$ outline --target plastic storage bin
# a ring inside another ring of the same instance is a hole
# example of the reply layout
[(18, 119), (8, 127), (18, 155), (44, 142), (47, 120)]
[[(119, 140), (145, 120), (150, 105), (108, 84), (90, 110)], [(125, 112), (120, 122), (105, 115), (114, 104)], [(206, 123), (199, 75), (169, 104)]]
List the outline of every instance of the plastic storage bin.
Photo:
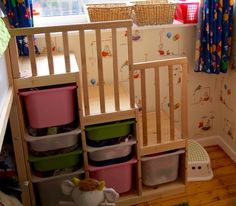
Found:
[(62, 191), (61, 186), (63, 181), (68, 179), (72, 181), (73, 177), (80, 177), (82, 174), (75, 173), (77, 174), (69, 175), (65, 175), (62, 177), (58, 177), (51, 180), (43, 181), (45, 182), (40, 182), (36, 184), (37, 186), (39, 197), (40, 203), (42, 203), (38, 205), (45, 206), (58, 206), (60, 201), (73, 201), (69, 194), (68, 196), (63, 194)]
[(59, 169), (68, 168), (73, 167), (79, 165), (80, 161), (80, 154), (82, 153), (81, 149), (76, 149), (75, 151), (67, 153), (49, 156), (41, 157), (32, 156), (32, 155), (29, 156), (29, 160), (32, 164), (35, 170), (39, 172), (44, 172)]
[(131, 126), (136, 122), (133, 120), (128, 120), (124, 121), (99, 125), (89, 126), (85, 128), (87, 134), (87, 138), (88, 138), (91, 140), (97, 141), (115, 138), (118, 137), (128, 136), (129, 135), (131, 131)]
[(100, 167), (96, 167), (89, 165), (90, 177), (99, 180), (104, 180), (108, 188), (110, 187), (115, 189), (118, 193), (123, 193), (127, 192), (132, 189), (132, 172), (133, 164), (137, 162), (138, 161), (134, 158), (124, 163), (110, 165), (108, 166)]
[(149, 186), (153, 186), (169, 182), (176, 180), (178, 173), (179, 155), (185, 152), (183, 151), (185, 150), (178, 150), (178, 151), (161, 155), (146, 157), (141, 158), (142, 164), (142, 181), (144, 185)]
[(199, 2), (191, 2), (179, 1), (177, 4), (174, 18), (179, 21), (183, 23), (196, 23), (198, 22), (198, 18)]
[(133, 145), (137, 142), (134, 140), (130, 140), (130, 141), (122, 143), (116, 145), (108, 146), (100, 148), (88, 147), (88, 151), (89, 161), (91, 165), (98, 166), (103, 166), (112, 164), (117, 163), (121, 163), (130, 160), (132, 157), (132, 145)]
[(48, 155), (61, 151), (66, 150), (70, 148), (74, 149), (78, 146), (79, 142), (79, 136), (80, 130), (78, 129), (75, 130), (70, 132), (57, 134), (54, 135), (37, 137), (36, 138), (28, 135), (27, 137), (26, 135), (26, 140), (29, 141), (31, 153), (32, 152), (34, 155), (37, 154), (37, 156), (43, 155), (41, 156)]
[(42, 128), (55, 126), (64, 125), (73, 122), (75, 118), (75, 92), (76, 86), (65, 86), (65, 87), (36, 90), (20, 92), (19, 94), (23, 97), (24, 102), (30, 127), (35, 128)]

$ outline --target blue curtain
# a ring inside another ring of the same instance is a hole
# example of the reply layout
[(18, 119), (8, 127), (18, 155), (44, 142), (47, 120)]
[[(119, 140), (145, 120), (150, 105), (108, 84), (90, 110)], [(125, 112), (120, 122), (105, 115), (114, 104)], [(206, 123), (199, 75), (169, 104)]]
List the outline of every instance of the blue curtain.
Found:
[[(33, 27), (33, 17), (32, 0), (3, 0), (3, 4), (4, 3), (7, 16), (12, 27), (18, 28), (27, 27)], [(27, 37), (25, 36), (17, 36), (17, 41), (19, 53), (20, 56), (28, 56), (29, 54)], [(39, 53), (38, 47), (35, 44), (35, 53)]]
[(195, 64), (195, 72), (202, 72), (218, 74), (221, 72), (226, 73), (229, 66), (229, 59), (231, 51), (232, 37), (232, 31), (233, 9), (233, 0), (202, 0), (200, 7), (199, 14), (199, 22), (197, 28), (197, 39), (196, 43)]

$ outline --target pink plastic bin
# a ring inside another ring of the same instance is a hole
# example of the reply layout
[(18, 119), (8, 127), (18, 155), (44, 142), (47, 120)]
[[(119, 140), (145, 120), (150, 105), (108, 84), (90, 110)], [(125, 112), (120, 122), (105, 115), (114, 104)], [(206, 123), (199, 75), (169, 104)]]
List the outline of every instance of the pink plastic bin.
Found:
[(132, 189), (132, 172), (133, 164), (137, 162), (138, 161), (134, 158), (124, 163), (110, 165), (108, 166), (100, 167), (96, 167), (89, 165), (90, 177), (99, 180), (104, 180), (106, 184), (106, 187), (115, 189), (117, 193), (123, 193), (127, 192)]
[(74, 86), (68, 86), (57, 88), (46, 89), (40, 90), (25, 91), (19, 93), (23, 98), (29, 122), (29, 126), (36, 129), (48, 127), (64, 125), (73, 122), (75, 117), (75, 112), (74, 110), (75, 106), (75, 102), (74, 91), (77, 87), (73, 85)]

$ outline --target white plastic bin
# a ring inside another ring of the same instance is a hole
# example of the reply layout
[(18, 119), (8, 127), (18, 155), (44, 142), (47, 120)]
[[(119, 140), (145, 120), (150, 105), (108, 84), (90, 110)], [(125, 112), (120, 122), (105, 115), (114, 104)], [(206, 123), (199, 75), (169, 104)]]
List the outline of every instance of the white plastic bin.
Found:
[(36, 153), (46, 153), (46, 152), (64, 149), (76, 146), (79, 144), (79, 137), (80, 129), (76, 129), (69, 132), (56, 134), (48, 136), (48, 135), (45, 136), (35, 137), (28, 135), (26, 136), (26, 140), (29, 142), (31, 150), (32, 151)]
[(141, 160), (142, 162), (142, 181), (144, 185), (149, 186), (153, 186), (169, 182), (176, 180), (176, 179), (178, 175), (179, 155), (185, 152), (183, 151), (185, 150), (178, 150), (178, 151), (170, 153), (168, 153), (160, 155), (143, 157)]
[(40, 206), (58, 206), (60, 201), (72, 201), (71, 197), (63, 194), (61, 187), (63, 181), (68, 179), (70, 180), (74, 178), (72, 177), (79, 177), (82, 175), (83, 171), (78, 171), (80, 172), (76, 172), (72, 175), (62, 175), (62, 177), (57, 177), (53, 179), (42, 182), (38, 182), (37, 185), (38, 193), (39, 191)]

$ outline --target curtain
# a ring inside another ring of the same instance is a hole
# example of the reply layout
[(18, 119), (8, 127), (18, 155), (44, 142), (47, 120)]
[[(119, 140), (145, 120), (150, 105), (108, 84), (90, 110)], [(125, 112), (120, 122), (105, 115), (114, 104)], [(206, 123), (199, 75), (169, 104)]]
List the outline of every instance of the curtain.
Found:
[(217, 74), (221, 73), (226, 73), (229, 66), (229, 61), (231, 50), (232, 39), (233, 1), (235, 0), (202, 0), (200, 7), (199, 14), (199, 19), (197, 27), (196, 54), (195, 52), (195, 72), (203, 72)]
[[(27, 27), (33, 27), (33, 17), (32, 0), (3, 0), (3, 1), (8, 19), (12, 27), (18, 28)], [(20, 57), (21, 56), (28, 56), (29, 54), (27, 37), (25, 36), (18, 36), (17, 39), (18, 48)], [(39, 51), (36, 45), (35, 46), (35, 52), (39, 54)]]

